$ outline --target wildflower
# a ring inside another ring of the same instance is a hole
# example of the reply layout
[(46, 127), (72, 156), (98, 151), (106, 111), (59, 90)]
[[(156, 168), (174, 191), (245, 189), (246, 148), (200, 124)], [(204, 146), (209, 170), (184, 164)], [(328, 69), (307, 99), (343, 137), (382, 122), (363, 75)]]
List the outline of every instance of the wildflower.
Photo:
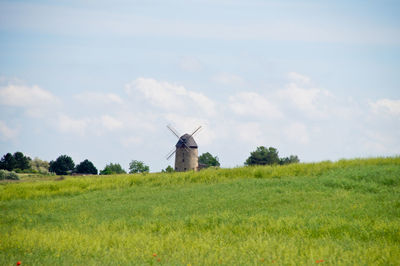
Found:
[(21, 261), (19, 261), (15, 264), (17, 265), (21, 265)]
[(158, 255), (155, 253), (153, 253), (153, 257), (156, 257)]
[(320, 263), (324, 262), (324, 260), (316, 260), (316, 263)]
[(162, 260), (159, 258), (156, 260), (159, 262)]

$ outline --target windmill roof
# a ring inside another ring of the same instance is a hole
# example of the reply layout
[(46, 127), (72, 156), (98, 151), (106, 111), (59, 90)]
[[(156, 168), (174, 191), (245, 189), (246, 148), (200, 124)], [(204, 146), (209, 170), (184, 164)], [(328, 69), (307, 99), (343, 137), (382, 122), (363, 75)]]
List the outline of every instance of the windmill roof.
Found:
[(186, 146), (184, 145), (185, 143), (188, 147), (193, 148), (198, 148), (197, 144), (192, 136), (188, 134), (184, 134), (183, 137), (182, 135), (176, 145), (176, 148), (181, 148)]

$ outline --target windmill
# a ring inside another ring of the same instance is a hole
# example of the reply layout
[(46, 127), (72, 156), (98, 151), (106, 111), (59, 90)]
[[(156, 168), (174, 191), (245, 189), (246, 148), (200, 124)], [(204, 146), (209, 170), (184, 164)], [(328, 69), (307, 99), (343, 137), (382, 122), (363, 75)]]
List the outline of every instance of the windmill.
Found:
[(193, 137), (195, 133), (197, 133), (201, 128), (201, 126), (194, 130), (192, 134), (185, 134), (181, 136), (176, 130), (169, 125), (166, 127), (178, 138), (178, 142), (176, 144), (174, 149), (165, 157), (169, 160), (175, 153), (175, 171), (181, 172), (191, 170), (198, 171), (198, 147)]

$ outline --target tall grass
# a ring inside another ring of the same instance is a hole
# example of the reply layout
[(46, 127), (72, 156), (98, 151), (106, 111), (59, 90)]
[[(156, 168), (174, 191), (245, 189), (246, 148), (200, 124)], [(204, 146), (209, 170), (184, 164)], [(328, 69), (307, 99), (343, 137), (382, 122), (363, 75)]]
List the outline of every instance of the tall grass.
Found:
[(0, 200), (6, 200), (22, 198), (23, 199), (54, 196), (57, 195), (74, 195), (91, 191), (110, 189), (124, 188), (134, 186), (155, 186), (178, 185), (193, 183), (216, 183), (241, 178), (276, 178), (305, 176), (310, 177), (314, 177), (328, 174), (333, 171), (341, 171), (346, 172), (348, 168), (375, 166), (400, 165), (400, 157), (389, 157), (387, 158), (378, 158), (362, 159), (342, 160), (335, 162), (326, 161), (318, 163), (309, 163), (293, 164), (282, 166), (263, 166), (241, 167), (229, 169), (207, 169), (197, 172), (171, 173), (138, 174), (132, 175), (125, 174), (121, 175), (103, 176), (67, 177), (59, 181), (54, 176), (50, 180), (44, 181), (37, 179), (33, 179), (40, 182), (11, 183), (0, 185)]
[(400, 157), (349, 160), (281, 166), (245, 167), (230, 169), (211, 169), (198, 172), (166, 174), (124, 175), (104, 177), (68, 177), (64, 180), (28, 181), (17, 183), (1, 183), (0, 188), (0, 265), (11, 265), (18, 261), (31, 265), (53, 264), (62, 265), (117, 265), (121, 264), (138, 265), (166, 264), (171, 265), (262, 265), (267, 264), (296, 265), (321, 263), (335, 265), (397, 265), (400, 258)]

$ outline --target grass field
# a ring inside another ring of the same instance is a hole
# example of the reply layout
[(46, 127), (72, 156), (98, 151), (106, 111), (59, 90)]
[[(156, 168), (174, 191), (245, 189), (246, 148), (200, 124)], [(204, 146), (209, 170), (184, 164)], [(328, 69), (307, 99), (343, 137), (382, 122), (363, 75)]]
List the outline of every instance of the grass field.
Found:
[(107, 176), (95, 177), (67, 177), (63, 180), (55, 180), (52, 176), (43, 181), (36, 177), (26, 177), (20, 182), (0, 182), (0, 265), (14, 265), (18, 260), (24, 265), (155, 265), (159, 264), (178, 265), (310, 265), (314, 264), (339, 265), (400, 265), (400, 157), (381, 158), (346, 160), (308, 164), (296, 164), (284, 166), (249, 167), (229, 169), (214, 169), (188, 173)]

